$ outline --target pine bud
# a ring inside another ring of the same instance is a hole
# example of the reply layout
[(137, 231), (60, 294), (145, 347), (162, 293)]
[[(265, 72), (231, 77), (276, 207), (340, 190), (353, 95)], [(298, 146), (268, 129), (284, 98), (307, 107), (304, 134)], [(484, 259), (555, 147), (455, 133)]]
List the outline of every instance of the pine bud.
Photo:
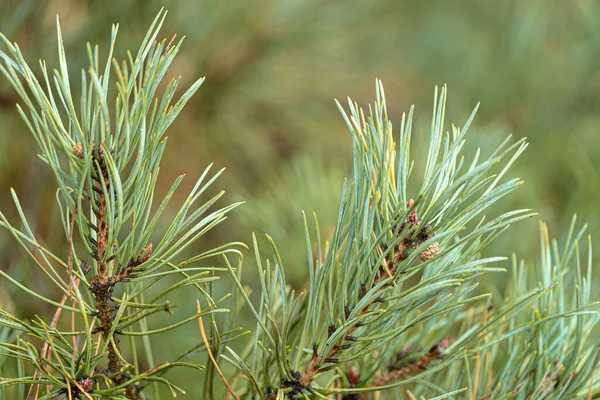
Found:
[(437, 347), (437, 351), (442, 352), (446, 350), (449, 347), (450, 343), (450, 339), (448, 338), (444, 338), (436, 345)]
[(420, 257), (422, 261), (427, 261), (435, 257), (439, 254), (440, 249), (439, 248), (439, 244), (438, 242), (434, 242), (421, 253), (420, 252)]
[(91, 379), (87, 378), (79, 382), (81, 386), (85, 393), (87, 393), (91, 390), (93, 385), (93, 381)]
[(77, 142), (74, 146), (73, 149), (73, 154), (77, 157), (81, 159), (85, 158), (84, 157), (83, 147), (81, 142)]
[[(407, 221), (411, 226), (415, 226), (419, 225), (419, 222), (416, 209), (413, 209), (410, 213), (407, 219)], [(407, 202), (407, 209), (413, 207), (415, 202), (411, 197)]]
[(350, 365), (348, 375), (349, 382), (350, 382), (353, 387), (359, 383), (359, 377), (357, 369), (354, 366)]
[(152, 253), (152, 248), (153, 246), (151, 242), (147, 244), (142, 251), (142, 253), (145, 253), (139, 260), (140, 263), (143, 263), (147, 261)]

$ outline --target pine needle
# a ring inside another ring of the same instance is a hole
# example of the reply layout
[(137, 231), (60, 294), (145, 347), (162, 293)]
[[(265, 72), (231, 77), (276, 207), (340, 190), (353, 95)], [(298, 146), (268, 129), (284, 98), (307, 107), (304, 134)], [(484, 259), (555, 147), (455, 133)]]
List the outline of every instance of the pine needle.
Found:
[[(234, 399), (239, 400), (239, 398), (229, 383), (224, 376), (217, 363), (212, 353), (209, 342), (206, 336), (201, 315), (198, 318), (198, 323), (201, 336), (210, 358), (219, 376), (223, 382), (229, 392), (234, 398)], [(200, 302), (197, 299), (196, 306), (197, 313), (201, 312)]]

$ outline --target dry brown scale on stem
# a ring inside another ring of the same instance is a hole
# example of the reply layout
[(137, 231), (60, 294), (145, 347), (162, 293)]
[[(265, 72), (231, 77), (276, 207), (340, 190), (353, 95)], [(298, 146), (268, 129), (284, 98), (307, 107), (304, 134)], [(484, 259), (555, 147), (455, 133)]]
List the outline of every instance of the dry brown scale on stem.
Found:
[[(315, 392), (310, 384), (317, 375), (330, 369), (338, 362), (338, 356), (340, 352), (351, 347), (356, 338), (351, 334), (363, 324), (359, 322), (346, 329), (342, 342), (333, 346), (323, 358), (318, 349), (318, 345), (313, 345), (313, 352), (310, 362), (303, 372), (292, 371), (293, 379), (286, 379), (282, 381), (282, 388), (289, 389), (287, 396), (292, 399), (298, 394)], [(389, 278), (393, 277), (396, 273), (400, 262), (408, 258), (412, 251), (434, 236), (431, 225), (425, 224), (418, 232), (415, 237), (407, 237), (395, 246), (391, 260), (386, 260), (387, 268), (380, 267), (370, 287), (375, 287)], [(422, 221), (418, 219), (416, 210), (412, 210), (409, 214), (405, 223), (400, 226), (399, 233), (407, 227), (413, 229), (420, 227)], [(439, 244), (435, 242), (420, 253), (421, 260), (427, 261), (439, 255)], [(367, 305), (358, 313), (358, 318), (370, 312), (374, 305), (385, 300), (380, 296)], [(364, 283), (359, 289), (358, 300), (362, 299), (367, 294), (367, 287)], [(337, 329), (333, 324), (327, 329), (329, 338)], [(406, 204), (407, 209), (412, 208), (415, 203), (411, 197)], [(394, 284), (391, 282), (380, 287), (379, 291), (382, 292)], [(417, 373), (421, 369), (415, 368), (405, 370), (405, 373)], [(441, 343), (433, 347), (441, 353), (444, 349)], [(423, 364), (426, 360), (428, 365), (433, 359), (433, 353), (428, 353), (431, 359), (422, 359)], [(345, 310), (345, 318), (349, 318), (350, 310), (346, 305)]]
[(408, 376), (414, 375), (426, 369), (433, 362), (442, 358), (443, 358), (445, 350), (448, 348), (450, 341), (447, 337), (436, 344), (422, 357), (418, 360), (409, 364), (393, 368), (386, 373), (378, 376), (373, 384), (374, 387), (383, 386)]
[[(375, 389), (386, 384), (399, 380), (404, 377), (414, 375), (426, 369), (433, 362), (444, 357), (444, 353), (450, 343), (449, 339), (445, 338), (432, 347), (423, 357), (413, 362), (402, 365), (398, 365), (400, 361), (406, 358), (410, 353), (415, 345), (411, 345), (406, 349), (396, 354), (396, 366), (391, 366), (386, 374), (379, 374), (374, 382), (369, 386)], [(360, 382), (358, 372), (355, 367), (350, 366), (347, 377), (351, 388), (359, 387)], [(366, 400), (370, 398), (370, 393), (348, 393), (343, 396), (342, 400)]]
[[(444, 357), (444, 353), (450, 342), (449, 338), (445, 338), (436, 344), (423, 356), (419, 359), (413, 362), (404, 365), (392, 367), (384, 374), (378, 375), (376, 379), (370, 386), (374, 388), (380, 387), (401, 379), (408, 376), (414, 375), (428, 368), (431, 363)], [(348, 374), (348, 380), (350, 383), (350, 387), (357, 387), (359, 383), (358, 371), (351, 365)], [(343, 400), (364, 400), (369, 398), (369, 393), (362, 393), (360, 394), (352, 393), (344, 395)], [(408, 356), (414, 345), (410, 345), (406, 350), (399, 352), (396, 356), (396, 363)]]

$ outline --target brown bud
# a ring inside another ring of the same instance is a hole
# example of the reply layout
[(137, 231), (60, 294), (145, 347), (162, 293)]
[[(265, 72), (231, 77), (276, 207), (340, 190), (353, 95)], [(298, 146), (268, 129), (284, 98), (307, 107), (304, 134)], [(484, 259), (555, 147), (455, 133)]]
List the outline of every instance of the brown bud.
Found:
[(77, 142), (74, 146), (73, 149), (73, 154), (77, 157), (81, 159), (85, 158), (84, 157), (83, 147), (81, 142)]
[[(407, 219), (408, 224), (412, 225), (410, 226), (415, 226), (419, 225), (420, 221), (418, 220), (417, 213), (416, 209), (413, 209), (410, 213)], [(407, 202), (407, 209), (413, 207), (415, 202), (411, 197)]]
[(422, 261), (427, 261), (435, 257), (439, 254), (440, 249), (439, 248), (439, 244), (438, 242), (434, 242), (421, 253), (420, 252), (420, 257)]
[(80, 386), (81, 386), (85, 393), (87, 393), (91, 390), (93, 385), (93, 381), (91, 379), (87, 378), (79, 382)]
[(348, 378), (351, 385), (354, 386), (358, 384), (359, 382), (359, 377), (357, 369), (353, 366), (351, 365), (349, 368), (348, 374)]
[(153, 246), (151, 242), (150, 243), (146, 245), (142, 251), (143, 255), (140, 259), (140, 263), (146, 262), (149, 258), (152, 252), (152, 248)]
[(443, 338), (437, 345), (437, 351), (441, 352), (439, 353), (443, 352), (449, 347), (450, 343), (450, 339), (448, 338)]

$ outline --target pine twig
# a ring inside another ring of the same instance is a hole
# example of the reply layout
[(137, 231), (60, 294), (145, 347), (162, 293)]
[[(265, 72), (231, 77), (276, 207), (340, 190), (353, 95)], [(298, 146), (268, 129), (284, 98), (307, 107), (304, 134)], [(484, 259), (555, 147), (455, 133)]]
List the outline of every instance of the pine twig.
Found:
[(446, 349), (447, 349), (450, 341), (447, 337), (435, 345), (422, 357), (418, 360), (407, 365), (391, 369), (387, 373), (376, 378), (375, 382), (373, 384), (374, 387), (383, 386), (391, 382), (396, 381), (404, 377), (416, 374), (426, 369), (434, 361), (442, 358)]
[[(380, 267), (379, 270), (372, 283), (372, 287), (376, 287), (387, 279), (393, 278), (397, 272), (399, 263), (408, 257), (408, 250), (417, 248), (420, 244), (433, 237), (432, 228), (429, 224), (425, 224), (419, 231), (415, 238), (406, 238), (396, 245), (393, 252), (392, 260), (386, 263), (386, 267)], [(302, 388), (310, 390), (310, 384), (316, 375), (326, 370), (322, 368), (320, 355), (316, 346), (313, 349), (313, 354), (309, 364), (299, 377), (297, 384)], [(323, 363), (335, 363), (339, 352), (350, 347), (350, 343), (346, 344), (333, 346), (328, 352), (323, 359)], [(438, 255), (439, 249), (438, 244), (434, 243), (419, 255), (424, 262)], [(416, 210), (412, 210), (409, 214), (405, 223), (414, 228), (421, 226), (421, 222), (418, 218)], [(358, 317), (363, 316), (370, 312), (373, 306), (377, 303), (383, 300), (381, 296), (375, 299), (368, 304), (358, 313)], [(348, 328), (344, 333), (343, 337), (345, 341), (354, 341), (352, 333), (362, 325), (357, 323)], [(359, 295), (360, 300), (366, 295), (366, 287), (362, 284)], [(393, 285), (393, 281), (380, 287), (379, 292), (382, 292)], [(407, 201), (406, 209), (413, 207), (415, 203), (412, 198)], [(350, 310), (346, 309), (346, 319), (348, 316)], [(336, 329), (333, 326), (330, 333)], [(403, 231), (404, 223), (400, 230)]]

